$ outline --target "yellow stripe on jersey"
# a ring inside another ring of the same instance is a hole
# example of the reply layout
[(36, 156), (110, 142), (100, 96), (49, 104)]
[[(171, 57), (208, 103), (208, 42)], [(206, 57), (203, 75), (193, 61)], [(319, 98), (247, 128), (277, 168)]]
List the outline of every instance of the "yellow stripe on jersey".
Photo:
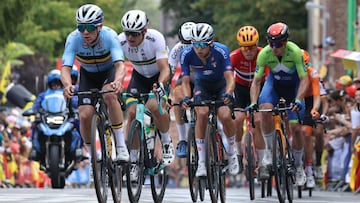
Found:
[(156, 57), (155, 57), (151, 59), (146, 61), (130, 61), (135, 65), (147, 65), (151, 64), (156, 63)]
[(96, 56), (83, 56), (77, 55), (76, 58), (80, 63), (89, 64), (103, 63), (108, 61), (111, 60), (112, 56), (111, 57), (111, 53), (110, 51), (102, 55)]

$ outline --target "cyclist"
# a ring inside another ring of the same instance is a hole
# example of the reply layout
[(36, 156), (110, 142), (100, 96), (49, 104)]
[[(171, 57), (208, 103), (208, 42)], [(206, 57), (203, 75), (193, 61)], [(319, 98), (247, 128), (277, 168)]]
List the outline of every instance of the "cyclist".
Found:
[[(125, 74), (124, 58), (122, 50), (115, 31), (108, 27), (103, 25), (104, 16), (101, 8), (96, 5), (90, 4), (85, 4), (78, 9), (76, 15), (77, 29), (70, 33), (67, 38), (64, 53), (62, 59), (61, 79), (64, 86), (64, 96), (70, 98), (74, 96), (75, 87), (71, 79), (71, 69), (74, 63), (75, 57), (79, 61), (80, 65), (79, 91), (86, 91), (93, 88), (108, 90), (114, 90), (114, 93), (108, 93), (104, 95), (104, 101), (109, 109), (109, 117), (115, 136), (117, 155), (115, 161), (127, 162), (129, 158), (129, 154), (126, 146), (123, 129), (123, 114), (117, 96), (123, 89), (122, 84)], [(91, 101), (91, 95), (78, 95), (78, 111), (80, 119), (80, 131), (88, 151), (89, 151), (90, 139), (91, 120), (92, 116), (95, 112), (94, 101)]]
[[(187, 46), (191, 45), (191, 30), (195, 23), (193, 22), (186, 22), (181, 25), (179, 30), (178, 35), (180, 41), (170, 50), (169, 57), (169, 62), (171, 69), (174, 73), (177, 65), (179, 64), (180, 52)], [(187, 138), (187, 134), (189, 127), (188, 123), (185, 123), (183, 119), (183, 109), (179, 106), (174, 106), (174, 112), (178, 133), (179, 139), (178, 137), (178, 142), (176, 150), (176, 155), (180, 158), (186, 158)], [(181, 86), (181, 77), (176, 81), (176, 85), (172, 92), (175, 103), (178, 103), (183, 97)], [(191, 83), (193, 87), (193, 74), (191, 74)]]
[[(165, 91), (164, 87), (168, 82), (170, 78), (170, 71), (168, 61), (168, 52), (163, 34), (154, 29), (149, 29), (148, 26), (149, 21), (145, 12), (138, 10), (131, 10), (126, 12), (122, 18), (121, 23), (124, 32), (120, 33), (118, 37), (122, 48), (126, 57), (132, 64), (134, 68), (127, 92), (131, 93), (135, 90), (140, 93), (147, 93), (154, 90), (161, 98), (161, 102), (164, 108), (167, 100), (167, 94)], [(174, 159), (174, 151), (172, 141), (169, 132), (170, 119), (169, 115), (166, 111), (161, 116), (156, 99), (148, 99), (146, 106), (152, 114), (156, 128), (159, 130), (161, 137), (163, 152), (163, 160), (165, 165), (171, 164)], [(135, 117), (136, 113), (136, 102), (134, 98), (129, 98), (126, 100), (127, 110), (127, 129), (129, 129), (131, 122)], [(136, 156), (137, 152), (131, 150), (130, 155), (131, 162)]]
[[(246, 110), (254, 110), (257, 106), (257, 100), (261, 109), (272, 109), (278, 102), (280, 97), (284, 98), (288, 105), (292, 102), (293, 106), (292, 111), (289, 111), (289, 121), (293, 139), (292, 145), (294, 150), (294, 154), (296, 170), (296, 181), (298, 185), (303, 185), (306, 181), (306, 177), (302, 166), (303, 148), (303, 141), (297, 117), (294, 111), (299, 111), (302, 106), (302, 100), (309, 84), (309, 80), (307, 76), (307, 70), (303, 61), (301, 50), (295, 43), (288, 41), (289, 33), (288, 26), (283, 23), (279, 22), (271, 25), (267, 30), (266, 35), (268, 43), (260, 52), (257, 59), (257, 68), (250, 92), (251, 98), (251, 103)], [(264, 157), (262, 161), (264, 165), (272, 166), (272, 157), (271, 153), (273, 140), (275, 135), (274, 124), (271, 113), (262, 113), (261, 129), (265, 142), (266, 148)], [(266, 64), (270, 69), (270, 73), (266, 80), (259, 97), (262, 78)], [(269, 178), (269, 167), (264, 168), (260, 168), (259, 175), (260, 180)]]
[(313, 173), (312, 164), (313, 164), (312, 159), (314, 148), (314, 144), (312, 134), (313, 136), (313, 128), (315, 124), (314, 120), (320, 119), (320, 113), (319, 113), (321, 101), (320, 94), (320, 78), (316, 70), (311, 67), (310, 59), (310, 55), (307, 51), (302, 49), (303, 59), (304, 57), (304, 62), (307, 67), (308, 76), (310, 83), (307, 89), (304, 99), (305, 103), (303, 123), (301, 130), (304, 136), (305, 167), (306, 181), (306, 188), (315, 188), (315, 181)]
[[(254, 73), (256, 68), (256, 60), (258, 54), (262, 48), (258, 46), (259, 35), (257, 30), (255, 27), (246, 25), (240, 28), (237, 33), (237, 40), (240, 47), (234, 50), (230, 53), (230, 57), (235, 73), (235, 106), (237, 107), (244, 108), (250, 104), (250, 89), (251, 83), (254, 77)], [(243, 169), (242, 160), (243, 157), (242, 152), (241, 142), (243, 134), (243, 125), (246, 114), (238, 111), (236, 114), (236, 141), (239, 163), (240, 173)], [(263, 159), (265, 148), (265, 144), (262, 136), (261, 136), (259, 115), (256, 115), (256, 122), (254, 131), (253, 129), (255, 143), (259, 160)], [(260, 161), (260, 167), (263, 167)]]
[[(191, 93), (190, 82), (190, 68), (194, 72), (195, 78), (193, 95), (195, 103), (205, 100), (213, 99), (214, 96), (218, 100), (224, 100), (225, 105), (233, 102), (234, 81), (234, 77), (228, 49), (225, 45), (213, 41), (214, 35), (213, 29), (211, 25), (204, 23), (197, 23), (192, 29), (192, 46), (186, 47), (181, 54), (180, 60), (183, 78), (182, 79), (182, 86), (184, 97), (182, 100), (183, 106), (185, 109), (190, 102)], [(227, 152), (229, 158), (228, 162), (230, 175), (236, 175), (239, 170), (239, 165), (237, 155), (237, 150), (235, 146), (235, 129), (234, 122), (231, 117), (230, 109), (226, 106), (220, 106), (217, 115), (223, 126), (224, 132), (227, 137), (229, 145)], [(198, 167), (195, 175), (198, 177), (202, 176), (206, 176), (205, 155), (205, 146), (204, 140), (207, 123), (208, 107), (195, 107), (197, 117), (196, 121), (195, 130), (196, 141), (199, 157)]]

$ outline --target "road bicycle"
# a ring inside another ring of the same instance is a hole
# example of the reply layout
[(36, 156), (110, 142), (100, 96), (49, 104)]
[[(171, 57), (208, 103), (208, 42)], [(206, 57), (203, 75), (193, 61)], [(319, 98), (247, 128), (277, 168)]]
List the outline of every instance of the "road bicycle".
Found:
[[(198, 166), (198, 161), (199, 157), (197, 149), (195, 134), (195, 127), (196, 117), (195, 106), (193, 103), (188, 105), (190, 107), (183, 111), (183, 120), (190, 125), (188, 132), (187, 145), (187, 154), (186, 158), (187, 158), (186, 162), (188, 171), (188, 178), (190, 194), (193, 202), (197, 202), (198, 195), (200, 196), (200, 200), (204, 202), (205, 188), (206, 188), (205, 181), (199, 179), (195, 176)], [(172, 104), (172, 106), (182, 106), (178, 103), (174, 103), (176, 104)]]
[[(131, 93), (122, 93), (123, 98), (131, 97), (137, 100), (136, 109), (136, 114), (135, 118), (131, 123), (128, 133), (128, 149), (130, 153), (130, 160), (126, 172), (126, 181), (129, 200), (132, 203), (138, 202), (139, 200), (146, 175), (150, 176), (151, 189), (154, 202), (162, 202), (164, 195), (168, 178), (167, 167), (163, 164), (161, 159), (158, 155), (158, 151), (160, 143), (157, 142), (156, 137), (160, 137), (159, 131), (155, 128), (150, 111), (145, 106), (147, 99), (157, 98), (158, 102), (158, 107), (162, 115), (164, 111), (158, 98), (153, 92), (147, 93), (139, 93), (135, 91)], [(136, 160), (132, 159), (135, 155)], [(145, 121), (147, 120), (151, 121), (148, 123)]]
[(111, 90), (107, 90), (91, 89), (88, 91), (79, 91), (74, 94), (77, 95), (91, 95), (91, 101), (94, 101), (95, 113), (92, 117), (91, 122), (91, 158), (93, 178), (97, 197), (99, 203), (107, 203), (108, 187), (110, 186), (114, 203), (121, 203), (123, 167), (124, 163), (116, 162), (114, 160), (116, 156), (114, 133), (110, 123), (107, 108), (103, 100), (103, 94), (112, 93), (115, 91)]
[(273, 140), (273, 148), (272, 152), (273, 162), (272, 169), (275, 179), (277, 195), (280, 203), (284, 203), (287, 195), (288, 202), (292, 203), (293, 199), (293, 185), (295, 182), (295, 174), (294, 157), (292, 149), (290, 144), (289, 135), (286, 128), (288, 120), (287, 117), (287, 111), (293, 108), (290, 106), (286, 106), (286, 102), (282, 97), (279, 101), (278, 105), (271, 109), (260, 109), (256, 111), (261, 112), (272, 112), (274, 120), (275, 126), (275, 136)]
[[(258, 159), (256, 152), (256, 150), (253, 133), (252, 129), (255, 128), (254, 119), (254, 112), (252, 111), (246, 115), (245, 119), (246, 125), (245, 144), (243, 150), (245, 170), (245, 175), (247, 179), (249, 186), (249, 191), (250, 199), (253, 200), (255, 199), (255, 170), (257, 169)], [(238, 108), (234, 108), (234, 111), (247, 112), (245, 109)]]
[[(217, 120), (217, 109), (221, 106), (225, 106), (223, 100), (206, 100), (201, 102), (193, 104), (193, 106), (206, 106), (209, 108), (208, 115), (208, 122), (205, 133), (205, 162), (207, 174), (206, 178), (207, 180), (207, 186), (212, 202), (214, 203), (218, 202), (218, 196), (223, 203), (226, 201), (226, 187), (225, 182), (227, 167), (227, 159), (225, 149), (220, 132), (219, 132)], [(232, 118), (235, 119), (235, 115), (232, 107), (228, 106), (231, 110)]]

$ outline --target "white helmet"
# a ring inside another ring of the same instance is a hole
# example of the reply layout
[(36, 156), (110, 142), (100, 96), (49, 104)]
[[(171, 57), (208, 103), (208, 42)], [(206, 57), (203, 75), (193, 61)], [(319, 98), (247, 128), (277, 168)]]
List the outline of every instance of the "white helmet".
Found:
[(103, 22), (104, 16), (103, 12), (101, 8), (95, 5), (91, 4), (85, 4), (78, 9), (76, 15), (76, 20), (78, 24), (98, 24)]
[(191, 31), (192, 41), (201, 41), (210, 42), (212, 39), (213, 41), (214, 34), (212, 26), (206, 23), (197, 23), (196, 26), (193, 26)]
[(193, 26), (197, 25), (193, 22), (185, 22), (180, 28), (178, 34), (178, 36), (180, 40), (183, 44), (190, 44), (191, 42), (192, 37), (191, 36), (191, 31), (193, 27)]
[(144, 12), (140, 10), (131, 10), (127, 12), (126, 12), (122, 18), (121, 23), (124, 31), (128, 31), (137, 32), (144, 30), (148, 24), (148, 19), (145, 12)]

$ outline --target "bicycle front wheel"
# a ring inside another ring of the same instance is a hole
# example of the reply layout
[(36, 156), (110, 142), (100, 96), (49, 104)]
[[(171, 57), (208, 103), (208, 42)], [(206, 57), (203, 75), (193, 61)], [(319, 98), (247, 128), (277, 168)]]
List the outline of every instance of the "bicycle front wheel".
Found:
[(217, 203), (218, 202), (219, 182), (219, 170), (220, 170), (217, 163), (218, 158), (217, 155), (217, 148), (215, 139), (215, 135), (216, 131), (214, 126), (210, 125), (208, 125), (206, 129), (205, 145), (206, 159), (205, 164), (206, 162), (206, 167), (208, 184), (208, 188), (211, 199), (213, 203)]
[(275, 136), (273, 140), (273, 163), (274, 171), (276, 186), (277, 195), (280, 203), (284, 203), (285, 202), (286, 192), (286, 183), (285, 162), (285, 158), (283, 152), (283, 143), (282, 138), (280, 133), (277, 129), (276, 132)]
[[(148, 161), (154, 163), (150, 165), (155, 166), (150, 169), (154, 172), (150, 172), (150, 179), (152, 195), (154, 202), (159, 202), (159, 203), (163, 201), (165, 191), (168, 180), (167, 168), (166, 166), (162, 164), (162, 160), (155, 155), (154, 150), (151, 150), (147, 152), (151, 154), (151, 158), (150, 156)], [(155, 133), (154, 142), (154, 149), (161, 149), (161, 145), (159, 146), (160, 142), (156, 142), (156, 136), (157, 138), (159, 133), (156, 129)]]
[(105, 135), (104, 123), (101, 117), (97, 115), (93, 115), (91, 123), (91, 158), (93, 173), (93, 179), (97, 197), (99, 203), (105, 203), (107, 200), (109, 182), (108, 173), (107, 157), (106, 153), (107, 153)]
[(122, 188), (123, 166), (119, 163), (113, 162), (113, 160), (116, 156), (114, 135), (113, 131), (110, 126), (107, 126), (106, 132), (107, 130), (107, 135), (108, 143), (107, 141), (108, 152), (111, 158), (110, 160), (109, 158), (109, 181), (111, 189), (113, 199), (114, 203), (121, 203), (122, 189)]
[(252, 142), (252, 134), (249, 132), (247, 132), (245, 136), (246, 145), (245, 148), (246, 153), (245, 156), (247, 163), (247, 165), (245, 169), (245, 174), (248, 181), (249, 187), (249, 189), (250, 199), (253, 200), (255, 199), (254, 188), (254, 173), (255, 167), (254, 156), (254, 152)]
[(195, 137), (195, 129), (192, 125), (189, 129), (188, 133), (187, 152), (187, 160), (188, 176), (189, 186), (191, 197), (193, 202), (196, 202), (199, 190), (199, 182), (198, 178), (196, 178), (195, 174), (196, 174), (198, 159), (198, 155), (196, 142)]
[(130, 203), (134, 203), (138, 202), (140, 197), (142, 188), (144, 181), (144, 141), (142, 140), (143, 132), (141, 123), (137, 120), (133, 120), (130, 126), (128, 137), (128, 148), (130, 152), (130, 160), (127, 166), (126, 175), (126, 180), (128, 196)]

